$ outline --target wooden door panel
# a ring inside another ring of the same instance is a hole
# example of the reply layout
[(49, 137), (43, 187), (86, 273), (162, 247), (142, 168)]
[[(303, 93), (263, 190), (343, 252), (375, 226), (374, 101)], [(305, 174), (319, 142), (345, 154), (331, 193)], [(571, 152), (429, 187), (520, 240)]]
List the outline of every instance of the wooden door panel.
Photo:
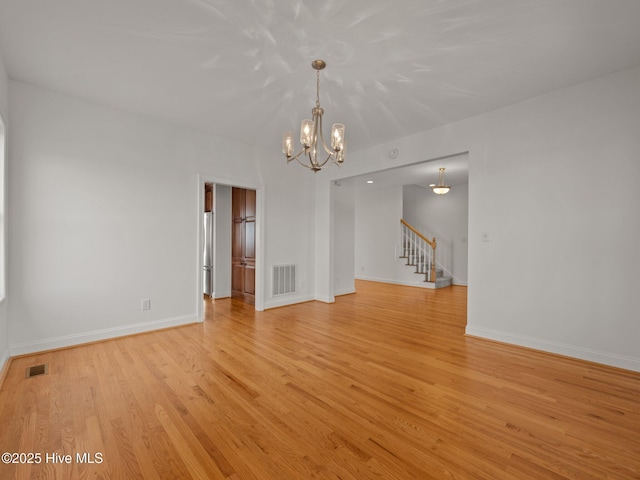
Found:
[(251, 266), (246, 266), (244, 270), (244, 294), (255, 295), (255, 268)]
[(242, 222), (234, 222), (232, 226), (232, 258), (236, 261), (240, 262), (244, 256), (244, 238), (244, 226)]
[(255, 222), (245, 222), (245, 227), (244, 250), (244, 257), (246, 261), (250, 261), (255, 262)]
[(245, 198), (244, 217), (248, 220), (255, 220), (256, 214), (256, 190), (245, 190), (246, 194), (245, 193)]
[(232, 187), (232, 216), (234, 221), (242, 219), (245, 215), (245, 190), (240, 188)]
[(240, 294), (245, 291), (244, 283), (245, 275), (244, 273), (245, 269), (245, 265), (232, 265), (232, 293)]
[(256, 191), (233, 187), (232, 192), (232, 214), (233, 218), (232, 235), (232, 296), (242, 297), (245, 302), (254, 304), (255, 294), (255, 226), (256, 204)]

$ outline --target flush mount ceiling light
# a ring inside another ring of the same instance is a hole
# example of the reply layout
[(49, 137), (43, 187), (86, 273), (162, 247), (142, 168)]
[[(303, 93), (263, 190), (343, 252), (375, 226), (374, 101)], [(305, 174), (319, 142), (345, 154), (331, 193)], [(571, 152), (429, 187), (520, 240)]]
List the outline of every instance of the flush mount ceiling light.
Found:
[[(312, 110), (312, 120), (306, 119), (301, 122), (300, 142), (304, 148), (294, 155), (294, 147), (293, 132), (289, 131), (284, 132), (282, 147), (288, 163), (296, 159), (303, 166), (317, 172), (330, 160), (339, 167), (345, 160), (345, 125), (338, 123), (333, 124), (331, 136), (331, 149), (327, 146), (324, 140), (322, 130), (322, 118), (324, 111), (320, 106), (319, 97), (319, 79), (320, 71), (326, 67), (326, 63), (322, 60), (315, 60), (310, 64), (316, 71), (316, 105)], [(318, 150), (323, 148), (328, 157), (322, 160), (323, 153)], [(304, 158), (308, 163), (301, 161), (300, 157)], [(320, 153), (321, 159), (317, 160)]]
[(432, 189), (434, 193), (439, 194), (445, 194), (449, 192), (451, 187), (445, 184), (444, 178), (445, 172), (445, 167), (439, 168), (438, 180), (438, 184), (431, 184), (429, 185)]

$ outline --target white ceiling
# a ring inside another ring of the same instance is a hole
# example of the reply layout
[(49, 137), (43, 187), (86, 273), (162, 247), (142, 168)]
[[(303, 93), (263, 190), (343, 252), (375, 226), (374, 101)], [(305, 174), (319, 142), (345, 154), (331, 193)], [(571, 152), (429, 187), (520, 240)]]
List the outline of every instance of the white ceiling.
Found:
[(0, 0), (0, 50), (11, 78), (249, 143), (279, 155), (282, 130), (298, 130), (300, 119), (308, 117), (315, 101), (315, 72), (309, 65), (314, 58), (324, 59), (328, 65), (321, 74), (320, 101), (325, 110), (325, 129), (334, 121), (345, 123), (349, 147), (352, 151), (474, 115), (617, 70), (640, 64), (640, 0), (631, 0), (216, 0)]

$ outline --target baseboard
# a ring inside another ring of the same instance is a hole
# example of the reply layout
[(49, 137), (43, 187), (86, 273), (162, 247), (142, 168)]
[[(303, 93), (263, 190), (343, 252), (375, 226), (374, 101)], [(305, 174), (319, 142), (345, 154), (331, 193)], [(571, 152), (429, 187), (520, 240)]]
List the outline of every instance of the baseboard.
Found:
[(289, 305), (293, 305), (298, 303), (302, 303), (314, 300), (314, 297), (310, 295), (298, 296), (293, 296), (285, 295), (274, 300), (272, 299), (265, 303), (264, 308), (266, 310), (268, 309), (281, 307)]
[(345, 295), (352, 294), (356, 293), (355, 287), (348, 287), (350, 288), (346, 288), (337, 290), (334, 292), (334, 296), (340, 296)]
[(467, 326), (465, 331), (466, 335), (482, 338), (524, 347), (545, 352), (564, 356), (633, 371), (640, 372), (640, 358), (621, 355), (586, 348), (574, 345), (565, 344), (488, 329), (480, 328), (471, 326)]
[(313, 299), (319, 301), (326, 303), (335, 303), (335, 296), (331, 295), (315, 295)]
[(76, 334), (50, 338), (36, 341), (12, 345), (10, 347), (10, 355), (13, 357), (19, 355), (24, 355), (44, 351), (51, 350), (115, 338), (123, 336), (149, 332), (156, 330), (190, 324), (198, 322), (197, 315), (188, 315), (155, 321), (139, 323), (125, 326), (98, 330)]
[(8, 351), (6, 351), (0, 361), (0, 390), (2, 387), (5, 379), (10, 367), (11, 362), (11, 358)]
[(356, 293), (355, 288), (347, 288), (336, 292), (335, 291), (334, 296), (319, 296), (321, 295), (314, 296), (310, 295), (282, 298), (268, 301), (264, 306), (265, 310), (273, 308), (277, 308), (289, 305), (311, 301), (321, 301), (325, 303), (335, 303), (335, 296), (337, 296)]
[(430, 289), (435, 289), (435, 283), (428, 282), (418, 281), (414, 283), (404, 281), (400, 281), (395, 279), (390, 279), (375, 277), (359, 276), (354, 277), (359, 280), (371, 281), (375, 282), (407, 286)]

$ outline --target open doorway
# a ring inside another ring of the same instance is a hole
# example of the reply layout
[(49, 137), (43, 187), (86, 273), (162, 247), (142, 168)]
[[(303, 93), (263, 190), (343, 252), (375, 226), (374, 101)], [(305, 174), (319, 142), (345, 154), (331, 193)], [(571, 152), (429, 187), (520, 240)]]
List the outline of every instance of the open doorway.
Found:
[[(262, 310), (262, 284), (260, 280), (261, 264), (261, 244), (259, 240), (261, 232), (262, 190), (253, 186), (240, 186), (217, 181), (213, 178), (198, 176), (198, 231), (198, 319), (203, 320), (204, 302), (214, 302), (219, 299), (229, 298), (239, 291), (250, 294), (248, 302), (254, 305), (257, 310)], [(240, 191), (249, 191), (249, 210), (245, 204), (243, 208), (234, 207), (234, 199)], [(244, 231), (238, 238), (237, 244), (246, 248), (238, 250), (234, 245), (234, 230), (244, 227)], [(239, 286), (239, 280), (234, 276), (234, 272), (241, 274), (243, 282)], [(241, 255), (235, 255), (240, 250)]]
[[(434, 288), (420, 275), (416, 275), (415, 266), (406, 267), (407, 261), (401, 257), (400, 219), (406, 217), (429, 238), (437, 237), (438, 252), (436, 256), (436, 267), (443, 270), (443, 274), (452, 278), (452, 284), (459, 286), (467, 286), (468, 256), (468, 152), (457, 154), (378, 171), (335, 180), (331, 183), (332, 223), (332, 243), (334, 247), (332, 258), (333, 289), (335, 296), (355, 292), (355, 279), (361, 279), (389, 283)], [(452, 190), (445, 195), (436, 195), (428, 186), (437, 180), (440, 167), (446, 167), (447, 181)]]
[(232, 246), (231, 242), (232, 230), (232, 187), (211, 182), (204, 182), (201, 189), (202, 193), (203, 212), (200, 226), (201, 230), (201, 293), (205, 301), (231, 297), (231, 256)]

